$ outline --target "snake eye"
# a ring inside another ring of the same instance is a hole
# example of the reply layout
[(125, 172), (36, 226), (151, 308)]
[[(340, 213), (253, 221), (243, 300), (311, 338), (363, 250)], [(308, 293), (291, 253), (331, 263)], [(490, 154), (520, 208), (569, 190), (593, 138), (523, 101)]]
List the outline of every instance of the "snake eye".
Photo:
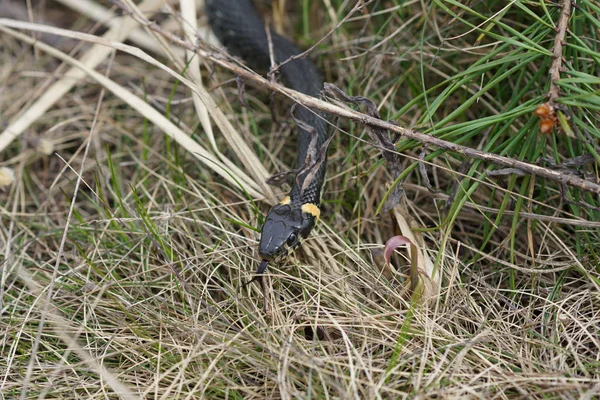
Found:
[(287, 241), (288, 246), (293, 246), (297, 240), (297, 235), (295, 233), (291, 233), (288, 238)]

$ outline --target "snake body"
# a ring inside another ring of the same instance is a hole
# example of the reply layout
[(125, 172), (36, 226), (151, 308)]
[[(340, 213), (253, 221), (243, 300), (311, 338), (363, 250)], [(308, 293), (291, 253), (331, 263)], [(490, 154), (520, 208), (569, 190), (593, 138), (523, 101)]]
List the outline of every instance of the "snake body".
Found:
[[(297, 125), (298, 141), (296, 167), (300, 171), (288, 196), (269, 211), (261, 230), (261, 237), (259, 245), (259, 254), (263, 261), (260, 268), (265, 269), (267, 262), (282, 257), (291, 249), (297, 246), (303, 238), (307, 237), (318, 220), (321, 191), (325, 177), (326, 159), (314, 171), (301, 170), (306, 161), (312, 136), (310, 132)], [(230, 53), (243, 59), (251, 68), (261, 71), (268, 71), (271, 64), (271, 53), (266, 28), (251, 0), (206, 0), (206, 10), (213, 32)], [(315, 65), (309, 59), (301, 58), (286, 63), (279, 68), (280, 76), (285, 85), (300, 92), (313, 96), (318, 96), (323, 86), (323, 81)], [(326, 122), (321, 116), (303, 107), (296, 107), (294, 114), (297, 120), (313, 128), (316, 134), (316, 149), (320, 149), (327, 138)], [(296, 46), (276, 33), (270, 31), (270, 40), (274, 61), (278, 64), (301, 52)]]

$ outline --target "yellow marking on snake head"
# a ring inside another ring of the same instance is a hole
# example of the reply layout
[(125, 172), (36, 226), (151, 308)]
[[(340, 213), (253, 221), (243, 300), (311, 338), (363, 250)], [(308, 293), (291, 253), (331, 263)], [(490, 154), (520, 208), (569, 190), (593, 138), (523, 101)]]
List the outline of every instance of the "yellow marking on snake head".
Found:
[(307, 203), (302, 205), (301, 210), (304, 212), (314, 216), (318, 222), (320, 215), (320, 210), (318, 206), (314, 204), (310, 203)]
[(281, 200), (280, 204), (282, 205), (286, 205), (290, 204), (291, 200), (290, 196), (286, 196), (283, 200)]

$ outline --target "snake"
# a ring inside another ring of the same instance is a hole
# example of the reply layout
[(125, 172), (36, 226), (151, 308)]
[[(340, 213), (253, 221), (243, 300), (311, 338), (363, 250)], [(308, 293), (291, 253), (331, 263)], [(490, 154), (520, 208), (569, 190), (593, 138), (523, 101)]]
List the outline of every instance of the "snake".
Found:
[[(257, 277), (266, 270), (267, 263), (281, 259), (300, 244), (312, 231), (320, 217), (320, 204), (326, 169), (326, 151), (322, 151), (320, 163), (313, 168), (304, 168), (312, 145), (316, 145), (316, 149), (320, 149), (327, 140), (327, 122), (323, 115), (303, 107), (295, 107), (294, 114), (296, 120), (297, 142), (296, 171), (299, 171), (288, 195), (269, 211), (262, 225), (258, 253), (262, 261), (257, 271)], [(278, 69), (282, 81), (287, 87), (311, 96), (318, 97), (323, 86), (323, 80), (316, 66), (307, 58), (289, 59), (303, 52), (286, 38), (268, 30), (251, 0), (206, 0), (206, 13), (213, 32), (229, 53), (242, 59), (251, 68), (258, 71), (269, 71), (272, 61), (280, 65)]]

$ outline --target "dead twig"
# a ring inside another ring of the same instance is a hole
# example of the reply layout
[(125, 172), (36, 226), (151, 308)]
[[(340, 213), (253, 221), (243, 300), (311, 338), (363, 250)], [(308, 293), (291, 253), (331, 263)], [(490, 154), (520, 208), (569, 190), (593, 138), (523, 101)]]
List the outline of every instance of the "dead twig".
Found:
[(563, 125), (561, 126), (560, 121), (568, 119), (568, 111), (565, 106), (557, 102), (560, 96), (560, 89), (558, 82), (560, 79), (560, 74), (563, 68), (563, 48), (566, 43), (565, 38), (571, 12), (571, 5), (572, 0), (563, 0), (557, 28), (555, 28), (557, 33), (555, 37), (552, 53), (553, 58), (550, 70), (550, 87), (547, 94), (548, 102), (542, 104), (536, 108), (533, 114), (540, 118), (540, 133), (544, 134), (548, 134), (552, 132), (555, 126), (561, 127), (566, 134), (572, 137), (572, 132)]
[(317, 149), (318, 140), (318, 136), (315, 128), (295, 117), (294, 112), (296, 107), (295, 103), (292, 107), (291, 114), (293, 119), (297, 126), (310, 134), (311, 138), (307, 151), (307, 155), (302, 166), (298, 166), (296, 180), (301, 187), (300, 191), (300, 195), (302, 195), (306, 189), (313, 181), (315, 175), (321, 166), (325, 162), (327, 155), (327, 151), (330, 143), (334, 136), (333, 134), (329, 136), (321, 146), (320, 149)]
[[(388, 130), (378, 127), (367, 125), (367, 131), (374, 142), (381, 151), (382, 155), (388, 164), (388, 168), (392, 175), (394, 181), (399, 177), (403, 170), (399, 153), (395, 151), (394, 145), (388, 136)], [(381, 119), (377, 107), (374, 102), (367, 98), (362, 96), (350, 96), (333, 84), (325, 83), (324, 92), (331, 96), (346, 103), (365, 106), (367, 114), (372, 118)], [(400, 201), (403, 191), (400, 183), (398, 183), (392, 189), (383, 207), (384, 212), (388, 211), (395, 207)]]
[(425, 162), (426, 150), (426, 146), (423, 146), (423, 148), (419, 155), (419, 171), (423, 180), (423, 182), (429, 191), (430, 193), (434, 194), (442, 192), (438, 189), (435, 189), (431, 184), (427, 170)]
[[(165, 31), (155, 23), (142, 16), (132, 12), (116, 0), (110, 0), (111, 3), (116, 3), (127, 13), (144, 26), (158, 33), (176, 45), (195, 52), (202, 57), (244, 78), (270, 90), (277, 92), (308, 108), (347, 118), (368, 125), (388, 130), (401, 135), (406, 138), (454, 152), (470, 158), (480, 159), (489, 163), (522, 170), (529, 174), (539, 176), (556, 182), (560, 184), (578, 188), (585, 191), (600, 194), (600, 184), (571, 175), (511, 158), (497, 155), (446, 141), (433, 136), (414, 131), (350, 109), (337, 106), (314, 97), (306, 95), (276, 83), (271, 82), (255, 72), (251, 71), (221, 54), (201, 49), (175, 34)], [(78, 33), (76, 38), (87, 40), (88, 36), (90, 41), (116, 47), (135, 56), (139, 56), (140, 49), (110, 41), (102, 40), (96, 36)], [(73, 36), (70, 31), (66, 30), (55, 29), (54, 31), (66, 36)], [(11, 26), (11, 20), (0, 20), (2, 26)], [(27, 29), (34, 30), (40, 29), (38, 25), (32, 25)]]
[(236, 79), (236, 83), (238, 91), (238, 100), (242, 106), (248, 110), (254, 115), (254, 111), (250, 105), (249, 105), (245, 96), (245, 83), (243, 78), (237, 75)]
[(294, 60), (299, 59), (303, 59), (328, 38), (356, 12), (367, 7), (373, 0), (360, 0), (346, 16), (336, 24), (336, 26), (332, 29), (325, 35), (319, 39), (316, 43), (304, 51), (299, 54), (292, 56), (277, 65), (272, 65), (269, 75), (272, 75), (284, 65)]
[(557, 83), (560, 78), (560, 73), (562, 69), (563, 55), (563, 47), (565, 43), (565, 38), (570, 16), (571, 16), (571, 6), (572, 0), (562, 0), (562, 9), (559, 18), (556, 35), (553, 47), (553, 59), (550, 71), (550, 88), (548, 94), (550, 104), (554, 106), (560, 95), (560, 89)]

